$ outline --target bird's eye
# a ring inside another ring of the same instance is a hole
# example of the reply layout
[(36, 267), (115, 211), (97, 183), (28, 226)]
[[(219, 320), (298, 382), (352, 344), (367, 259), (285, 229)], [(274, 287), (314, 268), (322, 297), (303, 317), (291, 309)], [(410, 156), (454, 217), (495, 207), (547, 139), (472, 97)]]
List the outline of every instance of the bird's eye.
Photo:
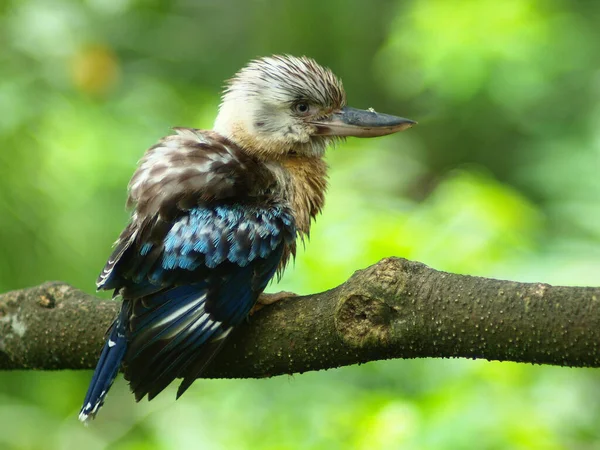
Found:
[(298, 102), (293, 105), (293, 111), (297, 113), (302, 115), (306, 115), (310, 111), (310, 107), (308, 103), (304, 102)]

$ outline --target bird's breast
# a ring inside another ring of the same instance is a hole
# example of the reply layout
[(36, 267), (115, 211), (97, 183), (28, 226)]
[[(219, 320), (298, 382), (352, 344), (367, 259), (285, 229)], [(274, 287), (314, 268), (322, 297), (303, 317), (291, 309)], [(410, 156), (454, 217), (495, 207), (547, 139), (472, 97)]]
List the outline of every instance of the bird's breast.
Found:
[(309, 236), (311, 222), (321, 211), (324, 205), (326, 188), (327, 188), (327, 164), (320, 158), (298, 157), (291, 157), (284, 160), (281, 165), (284, 175), (284, 182), (286, 194), (295, 219), (297, 230), (303, 235)]

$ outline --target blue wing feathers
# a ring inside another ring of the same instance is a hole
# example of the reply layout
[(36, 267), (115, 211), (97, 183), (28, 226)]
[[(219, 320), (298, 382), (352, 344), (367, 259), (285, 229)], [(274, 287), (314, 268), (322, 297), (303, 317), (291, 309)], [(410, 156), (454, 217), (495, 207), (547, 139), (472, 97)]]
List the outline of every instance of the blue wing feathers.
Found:
[(166, 303), (159, 306), (159, 313), (151, 309), (140, 329), (134, 329), (131, 336), (132, 346), (127, 355), (125, 371), (138, 400), (147, 394), (151, 397), (157, 394), (180, 374), (187, 362), (193, 361), (194, 355), (205, 342), (223, 332), (220, 328), (220, 323), (210, 318), (205, 310), (206, 286), (198, 285), (194, 287), (187, 286), (174, 289), (159, 295), (169, 297)]
[[(157, 240), (151, 225), (144, 224), (144, 230), (135, 237), (135, 230), (129, 232), (127, 244), (119, 245), (104, 272), (102, 289), (119, 289), (129, 307), (121, 312), (114, 325), (108, 342), (118, 342), (113, 346), (104, 348), (82, 411), (91, 416), (95, 403), (100, 406), (123, 361), (125, 374), (137, 399), (154, 397), (176, 378), (184, 377), (177, 396), (185, 391), (217, 352), (231, 329), (245, 319), (260, 294), (276, 273), (286, 245), (290, 245), (296, 238), (293, 216), (287, 208), (233, 204), (210, 207), (197, 207), (176, 219), (169, 227), (165, 227), (163, 237)], [(123, 337), (117, 341), (114, 332)], [(91, 409), (84, 408), (91, 403)]]
[(166, 305), (154, 309), (139, 317), (135, 316), (130, 320), (130, 338), (136, 338), (136, 342), (142, 344), (140, 350), (153, 341), (147, 338), (146, 334), (152, 333), (152, 339), (159, 339), (163, 333), (167, 332), (169, 328), (177, 326), (180, 321), (184, 319), (189, 310), (199, 305), (199, 303), (204, 301), (202, 297), (203, 293), (192, 294), (173, 299), (168, 301)]
[(291, 213), (283, 208), (252, 208), (242, 205), (232, 205), (213, 208), (196, 208), (176, 222), (168, 233), (164, 241), (163, 267), (167, 269), (178, 268), (194, 271), (200, 263), (209, 268), (214, 268), (226, 261), (231, 262), (243, 267), (258, 257), (264, 258), (285, 240), (282, 235), (286, 235), (285, 241), (294, 240), (295, 234)]

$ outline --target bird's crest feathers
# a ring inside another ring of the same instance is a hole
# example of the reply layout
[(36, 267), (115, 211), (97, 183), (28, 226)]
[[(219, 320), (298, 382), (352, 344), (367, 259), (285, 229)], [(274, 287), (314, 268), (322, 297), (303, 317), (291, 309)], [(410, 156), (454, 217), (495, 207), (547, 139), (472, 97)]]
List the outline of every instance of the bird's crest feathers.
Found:
[(242, 90), (258, 95), (266, 95), (290, 101), (307, 100), (315, 101), (324, 107), (329, 107), (333, 109), (339, 109), (346, 105), (346, 95), (341, 80), (329, 69), (320, 65), (312, 59), (305, 56), (299, 57), (288, 55), (276, 55), (253, 60), (233, 77), (227, 83), (224, 97)]

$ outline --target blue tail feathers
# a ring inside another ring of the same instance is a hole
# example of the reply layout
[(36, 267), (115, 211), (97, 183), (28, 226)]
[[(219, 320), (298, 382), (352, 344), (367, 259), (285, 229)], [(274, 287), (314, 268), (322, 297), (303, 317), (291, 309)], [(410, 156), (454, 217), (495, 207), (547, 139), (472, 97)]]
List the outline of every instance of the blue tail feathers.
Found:
[(127, 341), (125, 335), (128, 317), (127, 311), (128, 307), (127, 302), (124, 302), (119, 315), (115, 321), (111, 329), (103, 348), (89, 387), (81, 410), (79, 416), (79, 420), (85, 423), (96, 415), (103, 404), (107, 393), (118, 373), (127, 348)]

